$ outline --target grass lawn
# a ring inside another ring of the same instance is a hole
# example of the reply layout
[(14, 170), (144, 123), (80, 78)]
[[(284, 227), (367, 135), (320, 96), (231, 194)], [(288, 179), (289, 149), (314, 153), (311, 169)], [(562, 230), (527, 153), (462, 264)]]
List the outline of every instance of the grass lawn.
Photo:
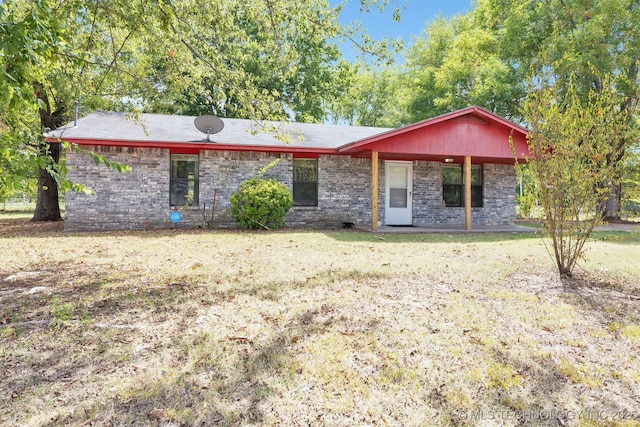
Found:
[(64, 233), (57, 224), (38, 227), (0, 218), (0, 425), (16, 426), (153, 425), (409, 425), (508, 425), (631, 426), (640, 423), (640, 237), (637, 233), (599, 232), (589, 244), (587, 258), (573, 289), (565, 289), (557, 278), (547, 247), (533, 234), (381, 235), (355, 231), (254, 233), (194, 231)]
[(35, 203), (0, 203), (0, 221), (6, 222), (7, 220), (24, 219), (28, 219), (32, 218), (35, 208)]

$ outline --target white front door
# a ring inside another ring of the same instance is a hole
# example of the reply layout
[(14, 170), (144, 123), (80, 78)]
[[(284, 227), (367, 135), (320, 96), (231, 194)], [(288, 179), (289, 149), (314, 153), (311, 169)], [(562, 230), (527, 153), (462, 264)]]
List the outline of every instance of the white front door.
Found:
[(386, 179), (385, 192), (385, 225), (412, 225), (412, 162), (385, 161), (385, 175)]

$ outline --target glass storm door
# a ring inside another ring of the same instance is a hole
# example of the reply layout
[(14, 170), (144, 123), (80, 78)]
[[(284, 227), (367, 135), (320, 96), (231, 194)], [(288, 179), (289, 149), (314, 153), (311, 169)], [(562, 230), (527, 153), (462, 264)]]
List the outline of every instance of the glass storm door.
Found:
[(403, 162), (387, 161), (385, 164), (385, 175), (386, 179), (385, 194), (385, 225), (412, 225), (412, 162)]

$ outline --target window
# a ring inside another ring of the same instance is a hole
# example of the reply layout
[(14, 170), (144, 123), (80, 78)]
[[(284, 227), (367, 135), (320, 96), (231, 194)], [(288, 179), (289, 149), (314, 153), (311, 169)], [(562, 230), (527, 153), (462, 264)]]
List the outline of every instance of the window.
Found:
[(318, 202), (318, 168), (317, 159), (293, 159), (293, 197), (295, 206), (317, 206)]
[(170, 206), (199, 205), (198, 155), (171, 155), (170, 197)]
[[(464, 169), (462, 165), (445, 165), (443, 168), (443, 199), (446, 207), (460, 207), (464, 206)], [(483, 203), (482, 178), (482, 167), (479, 165), (471, 165), (471, 207), (482, 207)]]

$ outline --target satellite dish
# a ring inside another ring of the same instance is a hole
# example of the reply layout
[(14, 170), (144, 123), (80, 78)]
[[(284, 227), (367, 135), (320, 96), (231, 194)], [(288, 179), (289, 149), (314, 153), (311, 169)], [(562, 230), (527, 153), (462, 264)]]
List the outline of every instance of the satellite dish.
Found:
[(197, 129), (204, 133), (208, 134), (206, 140), (208, 142), (210, 141), (209, 137), (211, 134), (215, 134), (221, 131), (224, 127), (223, 121), (219, 118), (215, 116), (211, 115), (203, 115), (195, 118), (194, 123)]

